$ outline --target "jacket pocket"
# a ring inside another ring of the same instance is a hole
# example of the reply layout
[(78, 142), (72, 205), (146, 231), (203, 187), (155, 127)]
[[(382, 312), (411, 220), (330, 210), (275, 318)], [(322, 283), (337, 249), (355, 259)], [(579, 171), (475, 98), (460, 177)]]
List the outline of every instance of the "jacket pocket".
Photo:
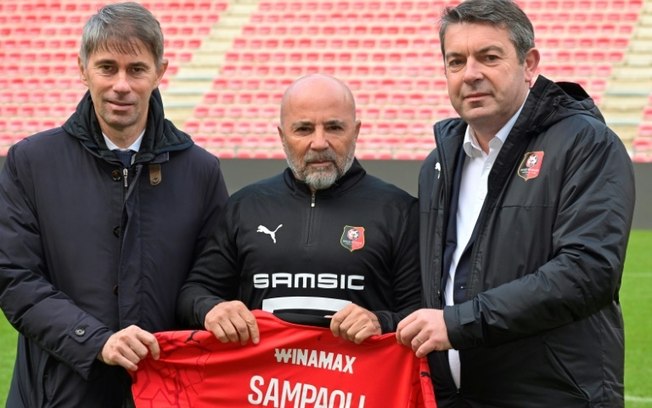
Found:
[(571, 367), (566, 363), (569, 359), (564, 359), (556, 349), (552, 345), (547, 342), (544, 342), (547, 352), (547, 358), (550, 364), (551, 370), (557, 373), (557, 378), (561, 379), (560, 383), (556, 386), (558, 389), (567, 388), (566, 392), (577, 396), (589, 402), (591, 398), (587, 392), (582, 388)]

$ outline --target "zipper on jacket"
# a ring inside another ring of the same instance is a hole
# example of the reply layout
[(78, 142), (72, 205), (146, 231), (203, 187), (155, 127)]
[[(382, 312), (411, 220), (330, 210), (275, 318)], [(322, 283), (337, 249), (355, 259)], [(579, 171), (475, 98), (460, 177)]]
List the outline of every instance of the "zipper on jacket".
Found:
[(312, 236), (313, 218), (314, 216), (312, 208), (315, 208), (316, 202), (316, 193), (311, 191), (310, 208), (308, 211), (308, 215), (307, 220), (305, 234), (305, 242), (308, 246), (311, 242)]
[(128, 177), (129, 171), (126, 167), (124, 168), (123, 169), (123, 176), (124, 188), (127, 189), (128, 187)]

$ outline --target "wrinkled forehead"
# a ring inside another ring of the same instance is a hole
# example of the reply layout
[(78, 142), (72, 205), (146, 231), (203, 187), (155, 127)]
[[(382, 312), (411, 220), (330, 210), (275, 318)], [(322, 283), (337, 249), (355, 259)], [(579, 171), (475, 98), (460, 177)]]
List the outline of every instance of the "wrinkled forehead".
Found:
[(322, 94), (317, 97), (311, 97), (307, 98), (297, 97), (292, 97), (288, 99), (283, 112), (281, 124), (294, 127), (299, 126), (323, 126), (328, 127), (337, 126), (346, 127), (354, 123), (355, 119), (355, 112), (346, 99), (341, 95), (334, 98), (324, 97)]
[(332, 120), (355, 121), (355, 107), (353, 99), (347, 88), (336, 81), (320, 78), (306, 78), (305, 80), (293, 84), (284, 95), (281, 105), (281, 120), (322, 122)]

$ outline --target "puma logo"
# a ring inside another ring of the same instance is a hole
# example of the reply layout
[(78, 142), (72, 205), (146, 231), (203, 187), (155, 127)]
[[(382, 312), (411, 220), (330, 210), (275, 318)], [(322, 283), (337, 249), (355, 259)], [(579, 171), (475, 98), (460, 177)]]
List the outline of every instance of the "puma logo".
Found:
[(276, 228), (275, 230), (271, 231), (266, 227), (262, 225), (258, 225), (257, 232), (261, 232), (265, 234), (270, 236), (273, 241), (274, 244), (276, 244), (276, 239), (275, 235), (279, 228), (280, 228), (284, 225), (283, 224), (279, 224)]

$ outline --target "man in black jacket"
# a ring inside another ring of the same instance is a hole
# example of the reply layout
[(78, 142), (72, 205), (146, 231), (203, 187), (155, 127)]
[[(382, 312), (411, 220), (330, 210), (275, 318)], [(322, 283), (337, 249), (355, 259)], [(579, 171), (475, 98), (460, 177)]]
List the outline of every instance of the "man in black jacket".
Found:
[(537, 74), (540, 53), (534, 46), (534, 33), (529, 19), (512, 0), (469, 0), (445, 11), (439, 31), (450, 100), (461, 118), (445, 120), (435, 125), (436, 148), (424, 162), (419, 180), (421, 269), (426, 309), (417, 310), (398, 325), (397, 336), (400, 343), (412, 347), (418, 356), (428, 355), (439, 408), (460, 407), (623, 407), (623, 324), (618, 295), (634, 205), (633, 167), (621, 140), (608, 128), (596, 106), (578, 84), (555, 83)]
[(180, 293), (178, 312), (182, 321), (194, 327), (207, 328), (222, 342), (259, 342), (259, 331), (250, 309), (263, 309), (291, 322), (329, 326), (334, 335), (359, 343), (370, 336), (395, 330), (397, 322), (416, 308), (420, 301), (418, 271), (416, 199), (398, 188), (367, 174), (353, 156), (361, 123), (356, 119), (354, 98), (344, 83), (330, 76), (314, 74), (298, 79), (286, 91), (281, 102), (281, 120), (278, 131), (286, 153), (289, 168), (279, 175), (243, 188), (231, 197), (211, 241), (191, 272)]
[(163, 58), (163, 38), (159, 24), (150, 12), (134, 2), (106, 6), (90, 19), (83, 30), (79, 62), (81, 78), (89, 90), (65, 125), (28, 137), (11, 148), (0, 179), (0, 307), (19, 333), (17, 357), (7, 407), (112, 407), (133, 406), (128, 370), (136, 370), (139, 360), (150, 354), (156, 358), (159, 348), (152, 332), (178, 328), (175, 322), (175, 299), (189, 269), (209, 236), (227, 197), (218, 159), (193, 144), (191, 138), (165, 119), (158, 86), (168, 64)]

